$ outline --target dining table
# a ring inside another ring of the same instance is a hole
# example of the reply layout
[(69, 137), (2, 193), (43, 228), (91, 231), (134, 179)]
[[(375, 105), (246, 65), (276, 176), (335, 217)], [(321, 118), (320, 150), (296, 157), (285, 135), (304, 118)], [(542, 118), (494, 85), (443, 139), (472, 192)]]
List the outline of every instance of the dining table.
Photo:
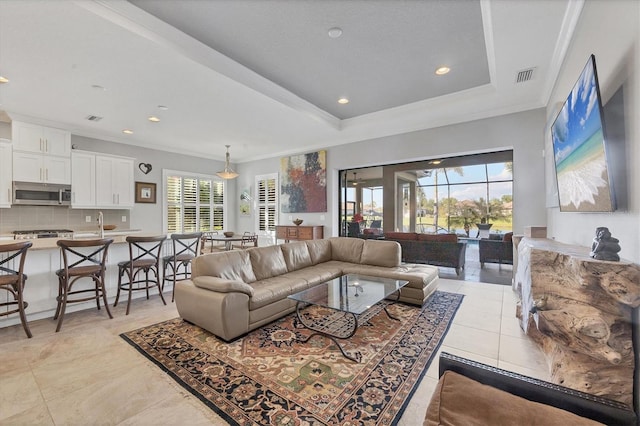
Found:
[(215, 241), (224, 242), (224, 247), (225, 251), (229, 251), (233, 249), (233, 242), (240, 242), (244, 239), (242, 235), (234, 235), (229, 237), (222, 235), (211, 235), (206, 238), (211, 241)]

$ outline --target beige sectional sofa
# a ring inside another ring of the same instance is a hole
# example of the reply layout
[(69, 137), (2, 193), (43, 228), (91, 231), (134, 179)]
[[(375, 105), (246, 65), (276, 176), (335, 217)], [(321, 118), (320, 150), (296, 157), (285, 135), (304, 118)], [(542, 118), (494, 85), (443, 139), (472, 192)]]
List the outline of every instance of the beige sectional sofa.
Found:
[(437, 287), (438, 271), (436, 267), (401, 263), (401, 248), (397, 242), (389, 241), (366, 240), (343, 237), (335, 237), (330, 239), (306, 241), (203, 255), (193, 260), (191, 280), (177, 282), (175, 292), (175, 299), (178, 311), (182, 318), (203, 328), (228, 341), (281, 317), (295, 310), (295, 302), (286, 296), (348, 273), (356, 273), (373, 276), (408, 280), (409, 284), (401, 290), (400, 301), (421, 305)]

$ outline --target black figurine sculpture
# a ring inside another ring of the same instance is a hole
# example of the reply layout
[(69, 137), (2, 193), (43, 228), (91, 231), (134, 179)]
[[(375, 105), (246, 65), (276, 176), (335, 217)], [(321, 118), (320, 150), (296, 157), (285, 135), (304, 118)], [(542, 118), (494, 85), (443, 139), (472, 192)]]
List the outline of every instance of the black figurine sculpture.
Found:
[(619, 261), (621, 257), (617, 254), (621, 249), (618, 239), (612, 237), (610, 232), (607, 227), (598, 227), (596, 230), (596, 234), (593, 240), (590, 255), (593, 259), (612, 261)]

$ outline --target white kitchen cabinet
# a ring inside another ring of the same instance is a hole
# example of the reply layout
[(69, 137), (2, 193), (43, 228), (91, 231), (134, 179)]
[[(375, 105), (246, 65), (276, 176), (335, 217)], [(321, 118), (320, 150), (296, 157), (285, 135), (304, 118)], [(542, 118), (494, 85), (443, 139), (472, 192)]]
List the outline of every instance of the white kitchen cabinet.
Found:
[(96, 158), (95, 154), (91, 153), (73, 151), (71, 155), (71, 183), (72, 191), (71, 208), (94, 208), (96, 205), (96, 169), (95, 164)]
[(96, 206), (103, 208), (132, 208), (134, 204), (134, 160), (131, 158), (111, 156), (96, 155), (95, 163), (96, 175)]
[(12, 201), (12, 181), (13, 177), (12, 170), (12, 148), (11, 141), (6, 139), (0, 139), (0, 208), (10, 208)]
[(62, 184), (71, 184), (70, 162), (70, 158), (45, 155), (35, 153), (21, 152), (13, 150), (13, 180), (16, 181), (41, 183)]
[(53, 128), (13, 120), (12, 126), (13, 149), (16, 151), (38, 153), (57, 156), (69, 157), (71, 152), (71, 136), (69, 131)]

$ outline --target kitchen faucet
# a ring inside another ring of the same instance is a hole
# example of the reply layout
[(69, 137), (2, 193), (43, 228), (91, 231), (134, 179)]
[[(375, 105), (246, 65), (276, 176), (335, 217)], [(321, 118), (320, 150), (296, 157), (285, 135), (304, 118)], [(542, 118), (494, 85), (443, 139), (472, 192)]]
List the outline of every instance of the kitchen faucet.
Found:
[(103, 212), (99, 210), (97, 218), (99, 230), (100, 237), (101, 239), (104, 238), (104, 226)]

